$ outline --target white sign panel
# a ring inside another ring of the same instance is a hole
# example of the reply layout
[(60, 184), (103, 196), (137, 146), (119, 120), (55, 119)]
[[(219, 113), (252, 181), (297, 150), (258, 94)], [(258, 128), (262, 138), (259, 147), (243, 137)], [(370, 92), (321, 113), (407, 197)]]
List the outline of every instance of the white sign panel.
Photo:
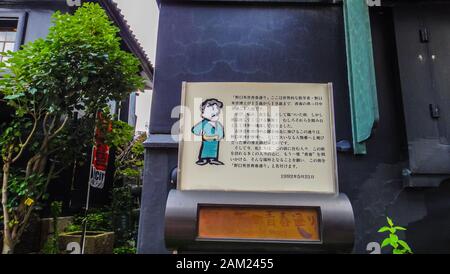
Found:
[(208, 190), (270, 192), (302, 192), (337, 193), (337, 172), (332, 91), (332, 84), (253, 83), (184, 83), (182, 95), (182, 112), (180, 126), (182, 138), (179, 151), (179, 189), (184, 190)]

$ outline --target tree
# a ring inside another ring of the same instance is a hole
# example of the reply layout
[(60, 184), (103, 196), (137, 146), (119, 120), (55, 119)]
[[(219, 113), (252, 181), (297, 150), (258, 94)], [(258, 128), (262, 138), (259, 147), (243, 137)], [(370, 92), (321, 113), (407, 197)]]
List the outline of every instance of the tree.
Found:
[[(67, 150), (71, 148), (70, 136), (80, 133), (71, 131), (71, 122), (77, 117), (77, 113), (82, 114), (83, 120), (90, 126), (83, 129), (92, 132), (97, 111), (107, 109), (108, 102), (124, 100), (131, 92), (143, 88), (143, 80), (139, 75), (139, 61), (131, 54), (121, 50), (117, 27), (113, 25), (104, 11), (98, 4), (86, 3), (72, 15), (56, 12), (52, 18), (53, 24), (47, 37), (24, 45), (19, 51), (2, 53), (10, 58), (5, 62), (0, 64), (4, 74), (0, 82), (0, 98), (15, 111), (10, 123), (2, 126), (0, 141), (3, 170), (2, 186), (3, 240), (3, 253), (12, 253), (27, 225), (35, 205), (45, 194), (48, 185), (69, 163), (66, 158), (71, 155)], [(25, 169), (20, 169), (19, 162), (24, 162)], [(83, 142), (91, 142), (92, 138), (88, 138)], [(79, 129), (86, 125), (77, 124)]]
[(118, 121), (113, 124), (113, 134), (110, 135), (115, 139), (109, 138), (108, 142), (116, 149), (115, 154), (115, 160), (114, 185), (115, 187), (118, 181), (127, 179), (139, 183), (142, 170), (144, 166), (144, 152), (145, 150), (143, 144), (147, 137), (147, 133), (142, 133), (134, 137), (134, 129), (126, 123)]

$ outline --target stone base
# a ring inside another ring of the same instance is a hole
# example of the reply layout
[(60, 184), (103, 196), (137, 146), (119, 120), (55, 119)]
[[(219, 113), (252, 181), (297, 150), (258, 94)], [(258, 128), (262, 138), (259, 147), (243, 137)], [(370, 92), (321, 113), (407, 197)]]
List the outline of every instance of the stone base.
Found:
[[(40, 244), (41, 248), (44, 246), (50, 236), (54, 234), (53, 227), (53, 218), (42, 218), (41, 221)], [(66, 228), (73, 222), (73, 218), (74, 217), (71, 216), (67, 217), (59, 217), (58, 220), (58, 228), (57, 228), (59, 233), (63, 233)]]
[[(91, 231), (86, 232), (85, 254), (113, 254), (114, 242), (114, 232), (107, 232)], [(81, 238), (82, 232), (72, 232), (60, 234), (59, 239), (59, 246), (61, 250), (66, 250), (67, 245), (72, 242), (81, 243)]]

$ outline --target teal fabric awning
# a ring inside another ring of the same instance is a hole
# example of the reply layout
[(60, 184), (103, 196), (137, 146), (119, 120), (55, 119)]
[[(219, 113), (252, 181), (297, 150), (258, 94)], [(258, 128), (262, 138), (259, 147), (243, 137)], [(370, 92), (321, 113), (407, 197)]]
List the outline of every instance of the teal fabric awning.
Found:
[(348, 78), (350, 101), (352, 121), (353, 143), (353, 149), (355, 154), (367, 154), (365, 142), (371, 136), (373, 127), (378, 123), (379, 116), (373, 53), (370, 22), (368, 6), (366, 0), (344, 0), (344, 10), (345, 30), (347, 54)]

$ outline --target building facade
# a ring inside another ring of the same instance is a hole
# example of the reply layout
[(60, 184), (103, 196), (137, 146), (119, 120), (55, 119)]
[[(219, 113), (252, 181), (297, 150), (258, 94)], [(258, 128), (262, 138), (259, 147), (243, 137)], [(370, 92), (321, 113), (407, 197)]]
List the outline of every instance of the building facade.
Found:
[(383, 239), (384, 235), (377, 232), (389, 216), (398, 224), (409, 229), (400, 235), (408, 242), (416, 253), (431, 253), (450, 252), (450, 139), (450, 101), (448, 68), (450, 64), (450, 3), (446, 1), (380, 1), (380, 6), (368, 6), (365, 0), (330, 1), (324, 0), (294, 1), (180, 1), (159, 0), (160, 15), (153, 102), (149, 138), (146, 143), (146, 158), (138, 248), (140, 253), (166, 253), (164, 230), (164, 214), (168, 192), (177, 186), (173, 171), (177, 168), (178, 144), (171, 137), (171, 130), (178, 117), (172, 117), (172, 109), (179, 105), (182, 82), (276, 82), (333, 83), (340, 192), (345, 193), (352, 203), (355, 219), (355, 253), (369, 253), (368, 246)]
[[(0, 51), (15, 50), (19, 50), (21, 45), (34, 40), (45, 37), (51, 24), (51, 16), (56, 11), (72, 13), (76, 10), (77, 5), (69, 5), (67, 0), (9, 0), (5, 1), (0, 1)], [(86, 198), (87, 185), (89, 173), (89, 166), (86, 165), (73, 171), (67, 171), (67, 174), (63, 174), (58, 181), (50, 186), (49, 191), (52, 199), (64, 201), (64, 210), (76, 211), (82, 207)], [(140, 60), (142, 77), (147, 80), (147, 88), (151, 88), (151, 84), (153, 76), (153, 67), (143, 49), (132, 32), (120, 10), (114, 2), (109, 0), (105, 1), (89, 1), (98, 3), (103, 7), (113, 22), (120, 30), (119, 34), (122, 40), (122, 49), (132, 53)], [(111, 102), (112, 111), (118, 115), (120, 120), (127, 122), (134, 127), (136, 124), (136, 94), (132, 93), (128, 99), (123, 102)], [(113, 164), (114, 160), (111, 156), (106, 186), (105, 191), (97, 191), (96, 201), (100, 206), (110, 199), (108, 192), (112, 184)], [(0, 123), (7, 122), (12, 113), (7, 113), (7, 107), (0, 101)], [(73, 178), (69, 181), (65, 178)], [(72, 182), (74, 176), (77, 178)]]

